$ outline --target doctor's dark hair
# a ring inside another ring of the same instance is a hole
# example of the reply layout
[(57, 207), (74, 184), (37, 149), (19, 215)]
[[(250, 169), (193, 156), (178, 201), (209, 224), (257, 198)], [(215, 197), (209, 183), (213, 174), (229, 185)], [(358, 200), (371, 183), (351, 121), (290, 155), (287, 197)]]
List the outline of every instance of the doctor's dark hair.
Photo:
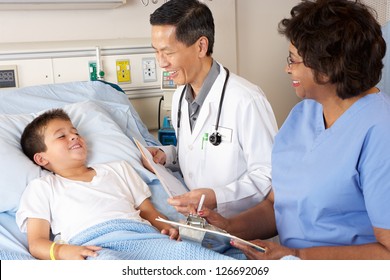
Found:
[(196, 0), (170, 0), (154, 11), (150, 16), (150, 25), (172, 25), (176, 27), (176, 39), (188, 46), (192, 45), (202, 36), (206, 36), (209, 42), (207, 53), (209, 57), (213, 52), (215, 29), (213, 16), (208, 6)]
[[(286, 36), (297, 49), (305, 65), (312, 69), (316, 83), (323, 84), (328, 82), (337, 86), (337, 93), (340, 98), (345, 99), (358, 95), (377, 85), (380, 80), (383, 66), (382, 60), (386, 52), (386, 44), (382, 36), (381, 27), (374, 16), (375, 11), (359, 1), (339, 0), (320, 0), (314, 1), (304, 0), (290, 11), (291, 18), (285, 18), (279, 24), (279, 33)], [(324, 79), (324, 73), (329, 80)]]
[(68, 115), (64, 110), (60, 109), (53, 109), (48, 111), (47, 111), (35, 118), (32, 122), (27, 125), (22, 134), (20, 143), (24, 153), (28, 158), (34, 162), (34, 156), (36, 153), (45, 152), (47, 148), (44, 141), (44, 135), (45, 131), (50, 121), (58, 119), (68, 121), (72, 121)]

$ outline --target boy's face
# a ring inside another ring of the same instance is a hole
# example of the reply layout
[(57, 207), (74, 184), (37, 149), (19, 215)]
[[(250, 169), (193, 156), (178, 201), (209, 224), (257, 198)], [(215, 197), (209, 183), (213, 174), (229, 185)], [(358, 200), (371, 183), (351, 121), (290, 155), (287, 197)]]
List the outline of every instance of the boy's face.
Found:
[(39, 153), (41, 161), (36, 163), (50, 170), (55, 172), (56, 170), (75, 167), (82, 164), (85, 164), (87, 156), (87, 146), (84, 139), (79, 135), (77, 130), (70, 121), (59, 119), (50, 121), (44, 132), (44, 140), (47, 150), (44, 152)]

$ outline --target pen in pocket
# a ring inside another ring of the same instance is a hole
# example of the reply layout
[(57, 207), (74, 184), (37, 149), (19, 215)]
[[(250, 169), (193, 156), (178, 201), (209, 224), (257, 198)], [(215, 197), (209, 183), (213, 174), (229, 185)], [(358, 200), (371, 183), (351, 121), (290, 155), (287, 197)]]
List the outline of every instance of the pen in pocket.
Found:
[(208, 133), (204, 133), (203, 137), (202, 138), (202, 142), (201, 149), (203, 150), (206, 144), (207, 144), (208, 138)]

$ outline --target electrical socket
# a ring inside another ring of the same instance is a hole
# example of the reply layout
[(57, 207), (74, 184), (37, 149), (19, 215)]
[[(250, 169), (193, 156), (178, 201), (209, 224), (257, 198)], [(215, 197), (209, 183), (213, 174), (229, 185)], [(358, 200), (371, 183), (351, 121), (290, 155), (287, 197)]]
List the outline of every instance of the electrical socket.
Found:
[(116, 63), (116, 67), (117, 79), (118, 83), (125, 83), (123, 82), (131, 83), (130, 63), (130, 61), (128, 60), (117, 60)]
[(143, 58), (142, 61), (143, 77), (143, 81), (146, 82), (152, 82), (157, 81), (157, 74), (156, 63), (155, 58)]

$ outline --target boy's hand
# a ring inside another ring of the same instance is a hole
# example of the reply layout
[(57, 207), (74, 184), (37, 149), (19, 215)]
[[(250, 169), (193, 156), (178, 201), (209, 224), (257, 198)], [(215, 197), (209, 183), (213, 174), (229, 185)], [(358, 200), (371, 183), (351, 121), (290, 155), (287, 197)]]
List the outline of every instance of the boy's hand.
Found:
[(97, 257), (98, 255), (97, 251), (101, 250), (101, 247), (97, 246), (80, 246), (64, 244), (56, 244), (56, 259), (58, 256), (58, 259), (63, 260), (84, 260), (88, 257)]
[(180, 241), (179, 231), (175, 228), (171, 227), (172, 228), (166, 229), (161, 230), (161, 233), (169, 236), (171, 238), (169, 239), (174, 239)]

